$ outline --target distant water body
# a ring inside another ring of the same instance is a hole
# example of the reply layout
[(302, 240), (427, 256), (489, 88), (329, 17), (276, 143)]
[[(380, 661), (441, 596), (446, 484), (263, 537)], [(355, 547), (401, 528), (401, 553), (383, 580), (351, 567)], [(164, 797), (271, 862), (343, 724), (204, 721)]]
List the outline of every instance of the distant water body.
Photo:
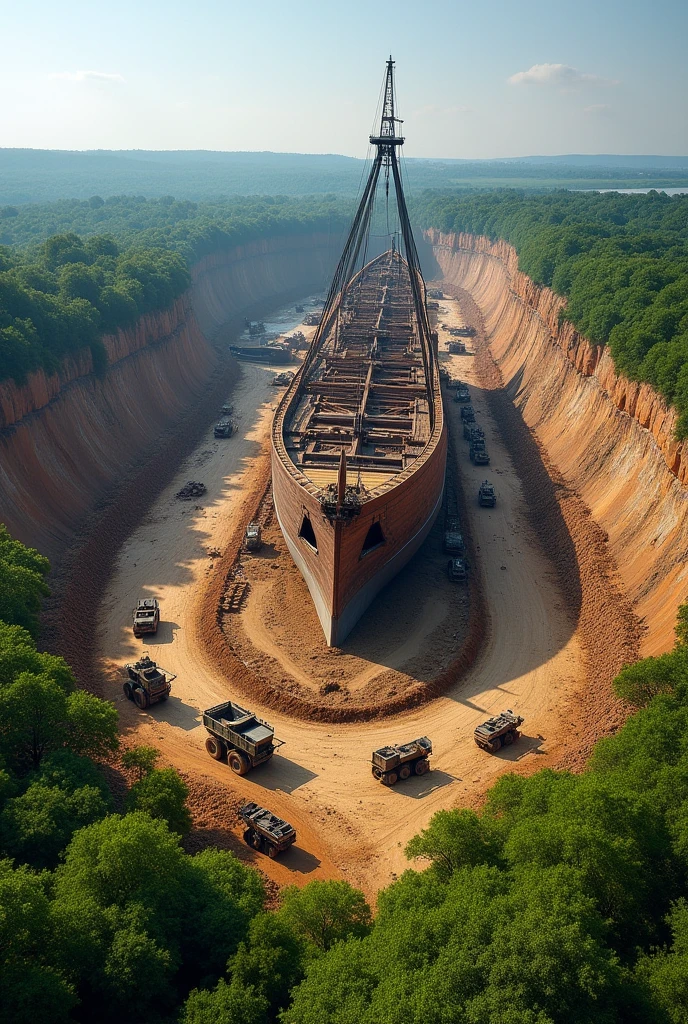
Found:
[(688, 194), (688, 186), (672, 188), (619, 188), (615, 189), (611, 188), (583, 189), (573, 189), (570, 191), (579, 192), (616, 192), (624, 194), (646, 194), (652, 191), (664, 192), (668, 195), (679, 195)]

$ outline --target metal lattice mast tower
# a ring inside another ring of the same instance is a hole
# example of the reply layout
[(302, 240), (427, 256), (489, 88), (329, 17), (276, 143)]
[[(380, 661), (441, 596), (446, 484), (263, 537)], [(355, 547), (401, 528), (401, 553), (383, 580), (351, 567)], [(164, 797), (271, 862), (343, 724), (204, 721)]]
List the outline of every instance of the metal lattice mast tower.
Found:
[(391, 56), (386, 63), (384, 94), (379, 134), (370, 136), (370, 143), (377, 149), (370, 172), (326, 301), (321, 322), (305, 361), (304, 372), (317, 351), (326, 328), (338, 311), (340, 295), (354, 275), (359, 257), (367, 242), (380, 173), (384, 167), (385, 193), (389, 195), (390, 177), (393, 184), (402, 236), (404, 255), (407, 263), (426, 379), (431, 384), (435, 357), (427, 311), (425, 287), (420, 269), (420, 263), (411, 227), (402, 184), (398, 153), (405, 140), (403, 136), (397, 134), (397, 126), (403, 123), (396, 115), (394, 62)]

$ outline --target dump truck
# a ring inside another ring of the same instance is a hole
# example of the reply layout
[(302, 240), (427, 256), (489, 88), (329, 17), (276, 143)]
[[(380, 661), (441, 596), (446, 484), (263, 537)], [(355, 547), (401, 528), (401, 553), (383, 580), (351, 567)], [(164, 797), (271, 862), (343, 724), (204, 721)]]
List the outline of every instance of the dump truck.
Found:
[(468, 567), (464, 558), (451, 558), (447, 565), (447, 570), (450, 581), (458, 583), (467, 581), (468, 573)]
[(466, 354), (466, 347), (465, 343), (458, 341), (452, 341), (448, 343), (448, 352), (451, 354)]
[(461, 410), (461, 417), (462, 421), (471, 423), (475, 421), (475, 414), (472, 405), (464, 405)]
[(176, 677), (158, 667), (156, 663), (147, 654), (140, 659), (125, 666), (128, 677), (122, 688), (128, 700), (133, 700), (142, 711), (157, 702), (167, 700), (171, 690), (171, 682)]
[(494, 487), (489, 481), (485, 480), (479, 487), (478, 497), (479, 505), (483, 507), (496, 507), (496, 495)]
[(469, 456), (472, 462), (476, 465), (489, 465), (490, 459), (486, 448), (484, 439), (479, 438), (472, 441), (469, 448)]
[(159, 604), (156, 598), (148, 598), (144, 599), (139, 599), (133, 613), (133, 632), (135, 637), (139, 637), (146, 634), (156, 634), (158, 628), (160, 617)]
[(235, 431), (235, 424), (230, 420), (222, 420), (215, 425), (214, 430), (214, 434), (215, 438), (228, 438), (232, 436)]
[(265, 852), (272, 860), (295, 843), (297, 836), (293, 826), (254, 802), (247, 802), (239, 809), (239, 816), (247, 827), (244, 833), (244, 841), (256, 851)]
[(229, 766), (237, 775), (244, 775), (253, 768), (269, 760), (282, 742), (274, 739), (274, 728), (248, 710), (242, 708), (230, 700), (205, 711), (202, 716), (203, 724), (209, 734), (205, 742), (206, 751), (217, 761), (227, 760)]
[(458, 385), (454, 398), (456, 402), (464, 404), (470, 402), (470, 393), (468, 387), (464, 385)]
[(259, 550), (262, 546), (262, 534), (260, 525), (256, 522), (250, 522), (246, 529), (244, 537), (244, 546), (245, 550), (250, 552)]
[(509, 709), (489, 719), (477, 727), (474, 732), (474, 738), (477, 745), (491, 753), (496, 753), (501, 747), (510, 745), (521, 737), (520, 728), (524, 720), (521, 716), (516, 715)]
[(391, 786), (400, 780), (406, 780), (413, 774), (421, 776), (431, 770), (428, 758), (432, 751), (432, 744), (429, 738), (421, 737), (405, 744), (383, 747), (373, 752), (371, 761), (373, 777), (385, 785)]

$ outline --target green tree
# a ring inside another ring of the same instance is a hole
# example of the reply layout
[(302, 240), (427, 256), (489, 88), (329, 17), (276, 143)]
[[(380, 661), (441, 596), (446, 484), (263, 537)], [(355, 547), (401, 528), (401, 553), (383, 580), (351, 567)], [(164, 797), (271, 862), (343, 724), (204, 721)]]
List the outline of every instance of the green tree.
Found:
[(293, 885), (282, 891), (282, 903), (279, 914), (285, 924), (318, 951), (327, 951), (334, 943), (352, 936), (359, 937), (368, 933), (371, 923), (371, 911), (362, 892), (344, 881), (333, 880), (323, 881), (316, 880), (299, 889)]
[(139, 746), (124, 751), (121, 758), (123, 767), (127, 770), (134, 770), (137, 774), (137, 780), (140, 781), (154, 769), (160, 757), (160, 753), (156, 748), (149, 746)]
[(433, 816), (427, 829), (414, 837), (406, 846), (405, 853), (408, 858), (424, 857), (431, 860), (440, 874), (445, 878), (462, 866), (473, 866), (481, 863), (494, 864), (498, 862), (500, 853), (500, 843), (490, 822), (479, 818), (472, 810), (439, 811)]
[(0, 861), (0, 989), (2, 996), (0, 1003), (0, 1021), (4, 1024), (61, 1024), (71, 1019), (71, 1011), (77, 1002), (73, 989), (50, 958), (57, 945), (57, 937), (53, 930), (48, 899), (45, 893), (42, 879), (24, 868), (13, 869), (10, 860)]
[(637, 970), (639, 978), (648, 984), (658, 1004), (664, 1011), (667, 1020), (674, 1024), (686, 1024), (688, 1020), (688, 905), (685, 899), (681, 899), (674, 906), (667, 920), (671, 930), (673, 941), (671, 947), (655, 950), (652, 954), (641, 957)]
[(186, 804), (189, 790), (178, 772), (172, 768), (151, 770), (134, 784), (127, 795), (127, 810), (146, 812), (152, 818), (165, 820), (172, 831), (182, 835), (188, 833), (191, 827), (191, 815)]
[(38, 615), (42, 600), (49, 592), (44, 578), (49, 570), (49, 562), (35, 550), (28, 548), (11, 538), (5, 526), (0, 523), (0, 617), (4, 622), (17, 624), (24, 627), (34, 635), (38, 626)]
[(222, 979), (213, 991), (195, 990), (191, 992), (184, 1006), (180, 1019), (180, 1024), (220, 1024), (225, 1021), (234, 1024), (268, 1024), (267, 1007), (267, 1000), (250, 989), (235, 982), (227, 983)]
[(38, 781), (31, 784), (22, 795), (8, 801), (0, 815), (0, 839), (5, 852), (19, 861), (39, 869), (56, 867), (63, 852), (78, 829), (105, 817), (108, 811), (108, 803), (98, 788), (86, 786), (70, 791)]

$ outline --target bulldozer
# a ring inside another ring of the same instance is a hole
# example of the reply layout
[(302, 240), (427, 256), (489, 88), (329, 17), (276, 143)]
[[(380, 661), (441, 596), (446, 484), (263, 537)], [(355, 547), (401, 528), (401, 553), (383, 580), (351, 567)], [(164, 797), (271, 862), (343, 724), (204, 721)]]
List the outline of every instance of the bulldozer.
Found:
[(128, 677), (122, 688), (128, 700), (133, 700), (142, 711), (158, 702), (167, 700), (171, 690), (171, 682), (176, 677), (160, 669), (157, 665), (147, 654), (136, 662), (125, 665)]

